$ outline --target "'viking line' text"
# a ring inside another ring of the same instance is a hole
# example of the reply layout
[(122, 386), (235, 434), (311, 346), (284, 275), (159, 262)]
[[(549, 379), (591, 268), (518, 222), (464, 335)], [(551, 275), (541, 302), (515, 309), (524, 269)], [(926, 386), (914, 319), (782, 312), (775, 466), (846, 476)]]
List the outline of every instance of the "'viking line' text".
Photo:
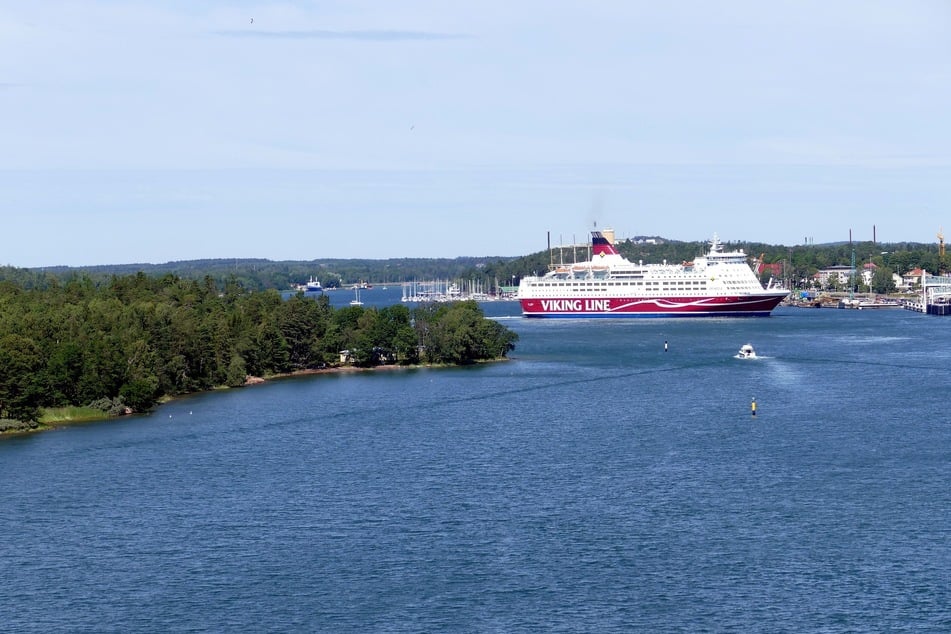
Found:
[(605, 299), (589, 299), (585, 300), (577, 299), (569, 299), (565, 300), (541, 300), (542, 309), (545, 311), (560, 312), (582, 312), (609, 311), (609, 300)]

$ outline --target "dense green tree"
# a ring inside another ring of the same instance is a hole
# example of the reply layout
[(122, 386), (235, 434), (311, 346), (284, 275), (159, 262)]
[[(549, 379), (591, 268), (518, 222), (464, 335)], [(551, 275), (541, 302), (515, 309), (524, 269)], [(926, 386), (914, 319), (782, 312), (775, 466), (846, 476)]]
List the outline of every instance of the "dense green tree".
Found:
[(37, 419), (42, 393), (42, 384), (38, 377), (43, 365), (43, 361), (38, 345), (30, 338), (15, 334), (8, 334), (0, 338), (0, 418), (7, 418), (25, 421), (33, 421)]
[(279, 312), (280, 330), (288, 347), (289, 361), (292, 366), (298, 368), (310, 367), (321, 358), (320, 350), (318, 345), (319, 341), (326, 331), (329, 320), (320, 304), (299, 294), (290, 298), (281, 305)]
[(871, 279), (871, 287), (873, 292), (882, 294), (892, 293), (897, 289), (893, 277), (893, 271), (886, 267), (880, 267), (875, 270)]
[(266, 322), (258, 327), (253, 339), (252, 348), (248, 366), (249, 372), (258, 375), (287, 372), (291, 369), (289, 347), (277, 325), (272, 322)]
[(82, 349), (76, 341), (68, 340), (61, 343), (55, 344), (48, 358), (45, 375), (45, 390), (49, 405), (62, 406), (82, 402), (77, 387), (81, 379), (84, 365)]
[(230, 387), (237, 387), (243, 385), (246, 381), (248, 374), (247, 369), (247, 365), (244, 359), (241, 355), (236, 353), (231, 358), (226, 373), (225, 384)]
[(149, 376), (138, 379), (134, 379), (123, 384), (119, 390), (119, 396), (123, 402), (136, 411), (142, 411), (152, 406), (155, 402), (158, 389), (158, 378), (153, 376)]
[(380, 309), (374, 332), (372, 336), (373, 345), (377, 348), (380, 357), (396, 361), (400, 363), (415, 363), (418, 359), (416, 352), (416, 335), (412, 328), (410, 312), (405, 305), (395, 305)]
[(516, 333), (510, 330), (497, 321), (489, 319), (481, 319), (477, 326), (476, 336), (478, 343), (475, 351), (477, 359), (492, 359), (505, 357), (507, 353), (514, 350), (518, 337)]
[(496, 322), (486, 320), (476, 301), (462, 301), (417, 308), (414, 314), (417, 331), (425, 360), (434, 363), (464, 364), (502, 357), (513, 347), (518, 336)]
[(356, 366), (367, 367), (380, 363), (380, 350), (377, 345), (376, 339), (379, 311), (372, 309), (360, 309), (352, 335), (349, 339), (349, 347), (351, 358)]

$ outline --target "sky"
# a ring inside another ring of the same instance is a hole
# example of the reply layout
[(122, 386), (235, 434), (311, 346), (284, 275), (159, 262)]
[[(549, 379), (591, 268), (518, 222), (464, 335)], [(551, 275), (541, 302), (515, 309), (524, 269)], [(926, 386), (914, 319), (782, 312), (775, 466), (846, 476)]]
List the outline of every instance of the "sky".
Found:
[(790, 245), (848, 240), (935, 243), (942, 228), (951, 236), (951, 6), (949, 0), (718, 0), (600, 0), (218, 1), (0, 1), (0, 265), (31, 267), (163, 262), (207, 258), (265, 258), (274, 260), (525, 255), (553, 245), (585, 241), (592, 229), (613, 228), (619, 238), (644, 235), (694, 241), (712, 238)]

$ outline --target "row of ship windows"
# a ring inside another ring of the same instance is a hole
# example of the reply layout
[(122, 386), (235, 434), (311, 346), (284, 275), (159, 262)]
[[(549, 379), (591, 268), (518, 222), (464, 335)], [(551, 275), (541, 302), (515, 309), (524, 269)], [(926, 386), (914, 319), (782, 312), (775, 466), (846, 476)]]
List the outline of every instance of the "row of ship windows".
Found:
[(686, 286), (699, 287), (706, 286), (706, 282), (697, 281), (687, 282), (680, 281), (676, 282), (582, 282), (573, 282), (569, 284), (561, 283), (550, 283), (542, 282), (537, 284), (537, 286), (548, 287), (563, 287), (567, 285), (574, 287), (597, 287), (620, 286), (661, 286), (665, 287), (676, 286)]

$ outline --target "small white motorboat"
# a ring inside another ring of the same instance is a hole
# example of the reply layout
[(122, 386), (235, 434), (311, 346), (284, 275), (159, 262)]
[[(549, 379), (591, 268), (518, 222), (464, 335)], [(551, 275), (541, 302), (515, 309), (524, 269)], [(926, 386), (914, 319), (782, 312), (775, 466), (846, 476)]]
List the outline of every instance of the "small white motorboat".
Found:
[(752, 345), (747, 343), (741, 346), (738, 352), (735, 356), (735, 358), (742, 359), (753, 359), (757, 358), (756, 353)]

